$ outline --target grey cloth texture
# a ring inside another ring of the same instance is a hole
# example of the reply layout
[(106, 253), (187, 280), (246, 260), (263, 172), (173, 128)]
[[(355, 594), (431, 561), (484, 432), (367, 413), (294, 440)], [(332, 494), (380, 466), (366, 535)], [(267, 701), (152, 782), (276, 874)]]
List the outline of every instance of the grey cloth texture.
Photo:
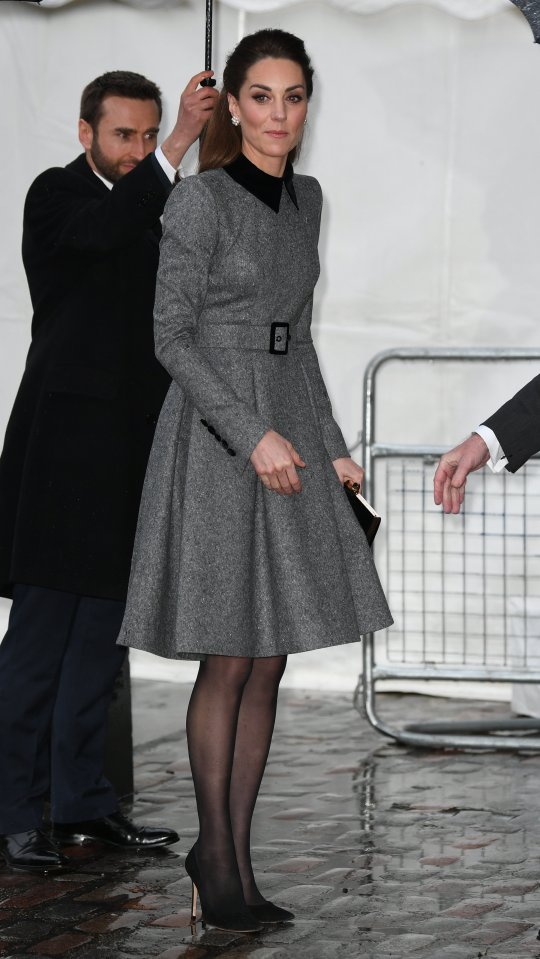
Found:
[[(186, 179), (172, 192), (165, 209), (155, 310), (156, 354), (173, 379), (158, 422), (142, 496), (127, 605), (119, 643), (171, 658), (203, 659), (207, 654), (266, 657), (359, 641), (362, 633), (387, 627), (392, 621), (366, 539), (353, 513), (331, 461), (349, 453), (334, 419), (310, 333), (313, 290), (319, 274), (318, 241), (322, 200), (319, 184), (311, 177), (294, 175), (298, 210), (284, 188), (277, 214), (220, 168)], [(304, 491), (288, 498), (267, 490), (257, 476), (249, 457), (269, 428), (289, 439), (307, 464), (300, 472)], [(272, 355), (249, 330), (260, 327), (261, 342), (269, 344), (271, 322), (290, 322), (292, 335), (288, 355)]]

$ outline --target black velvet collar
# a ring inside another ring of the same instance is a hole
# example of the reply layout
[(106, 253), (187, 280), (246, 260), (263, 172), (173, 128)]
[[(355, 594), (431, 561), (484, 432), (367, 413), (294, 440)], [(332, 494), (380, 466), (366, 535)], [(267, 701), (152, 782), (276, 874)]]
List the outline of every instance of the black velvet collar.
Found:
[(266, 173), (250, 161), (242, 152), (236, 160), (224, 167), (225, 172), (236, 182), (242, 186), (258, 199), (277, 213), (279, 212), (283, 184), (294, 204), (298, 210), (298, 204), (293, 182), (293, 168), (291, 162), (287, 161), (283, 177), (276, 177)]

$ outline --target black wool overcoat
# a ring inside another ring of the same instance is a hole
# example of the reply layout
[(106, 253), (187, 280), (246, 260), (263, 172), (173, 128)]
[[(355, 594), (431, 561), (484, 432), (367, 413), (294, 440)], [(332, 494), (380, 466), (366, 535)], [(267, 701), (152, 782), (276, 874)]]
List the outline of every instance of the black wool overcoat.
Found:
[(23, 583), (103, 598), (125, 599), (140, 496), (156, 422), (170, 379), (154, 356), (153, 308), (161, 228), (159, 219), (172, 186), (152, 153), (110, 190), (92, 171), (83, 154), (65, 168), (48, 169), (30, 187), (24, 210), (23, 258), (33, 305), (32, 338), (24, 373), (9, 422), (0, 463), (0, 594), (10, 597), (14, 583)]

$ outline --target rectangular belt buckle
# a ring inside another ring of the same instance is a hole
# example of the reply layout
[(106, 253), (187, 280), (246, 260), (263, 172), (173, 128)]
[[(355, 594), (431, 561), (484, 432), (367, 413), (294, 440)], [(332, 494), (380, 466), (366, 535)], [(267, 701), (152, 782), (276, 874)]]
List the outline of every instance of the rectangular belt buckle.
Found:
[(277, 354), (286, 355), (288, 352), (288, 342), (290, 338), (289, 331), (289, 323), (272, 322), (271, 327), (271, 332), (269, 352), (272, 354)]

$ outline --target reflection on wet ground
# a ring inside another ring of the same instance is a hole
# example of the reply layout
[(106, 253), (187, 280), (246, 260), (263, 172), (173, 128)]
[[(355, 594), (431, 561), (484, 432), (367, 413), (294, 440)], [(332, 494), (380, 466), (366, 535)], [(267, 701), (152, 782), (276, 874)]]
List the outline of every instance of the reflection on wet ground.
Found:
[[(152, 855), (112, 852), (96, 844), (67, 850), (76, 858), (77, 869), (53, 879), (0, 872), (0, 955), (43, 959), (52, 956), (98, 959), (153, 957), (160, 959), (297, 959), (378, 959), (411, 956), (421, 959), (540, 959), (540, 756), (414, 751), (381, 739), (351, 707), (351, 696), (284, 691), (271, 757), (258, 808), (254, 836), (256, 868), (264, 894), (297, 913), (294, 923), (272, 927), (260, 935), (237, 936), (198, 926), (194, 936), (189, 927), (190, 884), (181, 866), (196, 833), (194, 804), (182, 725), (188, 689), (168, 683), (136, 683), (136, 780), (138, 791), (134, 819), (177, 827), (182, 839), (179, 845)], [(438, 699), (390, 694), (383, 697), (383, 713), (391, 722), (436, 719), (441, 710)], [(505, 709), (497, 704), (472, 705), (455, 701), (444, 706), (445, 718), (487, 718)]]

